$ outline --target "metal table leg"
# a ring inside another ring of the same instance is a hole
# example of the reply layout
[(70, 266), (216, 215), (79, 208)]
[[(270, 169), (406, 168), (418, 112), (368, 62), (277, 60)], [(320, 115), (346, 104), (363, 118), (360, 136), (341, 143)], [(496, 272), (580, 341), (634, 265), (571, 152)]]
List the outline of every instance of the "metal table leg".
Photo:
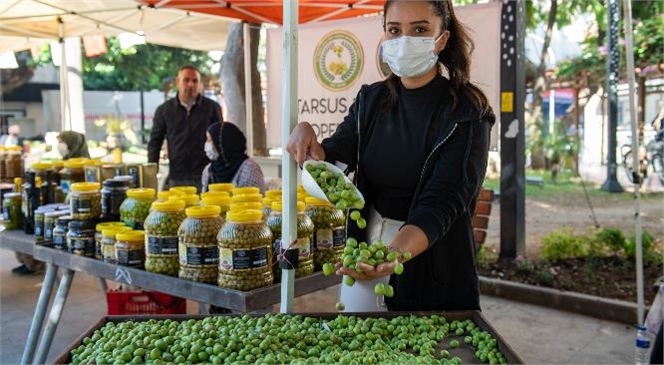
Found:
[(64, 274), (57, 291), (49, 314), (49, 318), (45, 328), (43, 334), (37, 353), (35, 364), (44, 364), (52, 343), (53, 338), (59, 322), (73, 279), (75, 271), (69, 269), (65, 269)]
[(98, 281), (101, 289), (102, 290), (104, 295), (106, 295), (108, 288), (107, 283), (105, 279), (101, 277), (98, 277)]
[(48, 263), (43, 283), (38, 300), (22, 356), (20, 364), (22, 365), (31, 364), (33, 359), (36, 346), (39, 339), (40, 330), (42, 328), (45, 316), (53, 289), (53, 285), (55, 281), (58, 267), (51, 263)]
[(207, 308), (205, 303), (201, 302), (197, 302), (198, 304), (198, 311), (200, 315), (205, 315), (209, 314), (209, 312), (208, 308)]

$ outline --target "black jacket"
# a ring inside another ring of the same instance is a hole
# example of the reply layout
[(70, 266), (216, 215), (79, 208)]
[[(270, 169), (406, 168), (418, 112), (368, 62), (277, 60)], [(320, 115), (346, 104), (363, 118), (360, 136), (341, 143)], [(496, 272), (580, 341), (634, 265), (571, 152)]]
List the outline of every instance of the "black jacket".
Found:
[[(435, 142), (423, 168), (406, 223), (420, 227), (426, 234), (430, 242), (428, 250), (406, 263), (403, 275), (392, 275), (390, 282), (394, 289), (394, 297), (385, 299), (389, 310), (404, 311), (479, 310), (479, 289), (474, 254), (474, 242), (471, 220), (477, 197), (485, 176), (490, 138), (490, 131), (495, 119), (491, 109), (481, 112), (466, 98), (460, 97), (454, 110), (450, 101), (438, 119), (437, 135), (433, 136)], [(368, 217), (372, 201), (372, 190), (359, 166), (367, 139), (380, 120), (380, 103), (388, 96), (384, 81), (367, 86), (363, 86), (344, 121), (339, 125), (334, 135), (322, 142), (328, 162), (340, 161), (346, 163), (366, 201), (362, 216)], [(360, 241), (366, 241), (366, 231), (362, 231), (349, 221), (348, 234)], [(445, 85), (449, 91), (449, 80)]]
[(169, 161), (169, 177), (176, 179), (200, 179), (203, 169), (209, 162), (204, 150), (207, 129), (213, 122), (222, 121), (221, 108), (218, 103), (206, 97), (200, 95), (188, 114), (185, 107), (181, 105), (177, 96), (166, 101), (157, 108), (153, 120), (153, 126), (148, 147), (148, 162), (159, 162), (159, 157), (164, 138), (167, 140)]

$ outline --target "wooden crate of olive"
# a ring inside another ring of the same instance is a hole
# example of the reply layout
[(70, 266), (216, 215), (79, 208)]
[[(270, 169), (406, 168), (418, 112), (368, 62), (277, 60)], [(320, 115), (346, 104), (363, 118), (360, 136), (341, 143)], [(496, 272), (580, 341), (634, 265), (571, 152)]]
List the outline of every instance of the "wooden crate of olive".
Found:
[(54, 363), (205, 363), (308, 364), (312, 363), (373, 364), (459, 364), (463, 363), (518, 364), (524, 363), (476, 310), (453, 312), (430, 312), (402, 313), (396, 312), (339, 314), (329, 313), (287, 314), (259, 314), (204, 316), (142, 317), (104, 317), (58, 357)]

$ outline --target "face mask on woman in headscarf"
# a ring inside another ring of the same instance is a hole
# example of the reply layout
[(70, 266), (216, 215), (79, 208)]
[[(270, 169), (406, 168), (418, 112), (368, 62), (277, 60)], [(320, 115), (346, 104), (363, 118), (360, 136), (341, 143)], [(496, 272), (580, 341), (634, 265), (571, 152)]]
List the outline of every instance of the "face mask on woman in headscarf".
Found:
[(84, 135), (80, 133), (72, 131), (62, 131), (58, 136), (59, 143), (58, 146), (58, 150), (61, 155), (63, 160), (79, 157), (90, 158), (89, 154), (86, 140)]
[(231, 182), (240, 167), (248, 157), (246, 153), (246, 138), (240, 129), (232, 123), (226, 122), (218, 122), (211, 125), (207, 131), (208, 135), (208, 139), (204, 147), (207, 157), (211, 160), (210, 173), (210, 182)]

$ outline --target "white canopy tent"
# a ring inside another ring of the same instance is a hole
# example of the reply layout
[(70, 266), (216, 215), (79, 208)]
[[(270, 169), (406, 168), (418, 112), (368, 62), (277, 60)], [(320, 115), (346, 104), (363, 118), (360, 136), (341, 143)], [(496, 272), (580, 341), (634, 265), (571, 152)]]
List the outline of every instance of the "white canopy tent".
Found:
[[(206, 51), (225, 49), (228, 31), (230, 24), (237, 21), (220, 17), (174, 9), (157, 9), (134, 0), (115, 0), (111, 1), (97, 0), (78, 1), (56, 0), (8, 0), (0, 2), (0, 53), (23, 50), (55, 41), (61, 42), (60, 84), (61, 92), (61, 123), (63, 131), (70, 129), (85, 133), (82, 97), (82, 83), (79, 75), (72, 71), (67, 61), (67, 54), (74, 59), (78, 58), (79, 41), (72, 42), (71, 38), (96, 35), (111, 36), (128, 33), (144, 37), (146, 42), (168, 46)], [(79, 86), (72, 90), (69, 85), (73, 82)]]

